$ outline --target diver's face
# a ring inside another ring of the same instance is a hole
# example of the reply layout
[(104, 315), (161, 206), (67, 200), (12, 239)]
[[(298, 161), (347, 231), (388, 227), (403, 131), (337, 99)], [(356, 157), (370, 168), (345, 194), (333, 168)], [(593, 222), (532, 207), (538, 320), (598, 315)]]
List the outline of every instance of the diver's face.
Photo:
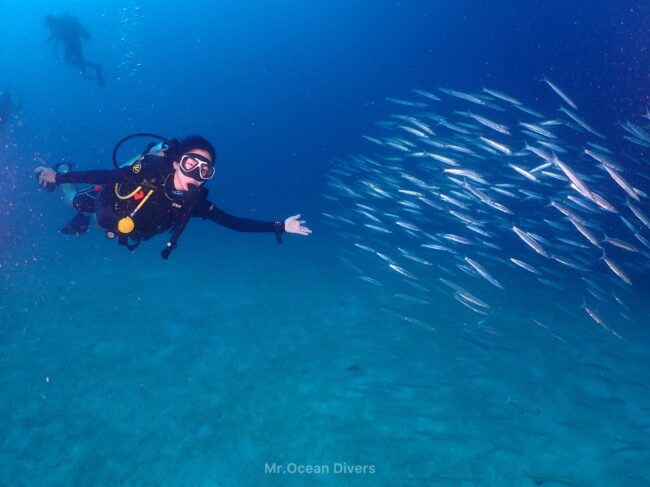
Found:
[[(180, 165), (179, 161), (174, 161), (173, 165), (174, 171), (174, 186), (176, 190), (188, 191), (190, 185), (191, 186), (199, 187), (206, 181), (198, 179), (198, 180), (188, 176), (181, 171)], [(184, 153), (186, 154), (191, 153), (198, 154), (212, 163), (212, 157), (208, 151), (201, 149), (190, 149)], [(187, 162), (191, 164), (191, 160)]]

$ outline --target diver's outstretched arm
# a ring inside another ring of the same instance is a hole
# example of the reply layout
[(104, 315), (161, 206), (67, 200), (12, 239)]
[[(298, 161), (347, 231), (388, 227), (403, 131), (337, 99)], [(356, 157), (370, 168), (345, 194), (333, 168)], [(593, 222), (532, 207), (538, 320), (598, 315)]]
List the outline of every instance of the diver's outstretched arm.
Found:
[(38, 166), (34, 171), (38, 176), (38, 183), (44, 187), (50, 184), (78, 183), (93, 184), (107, 184), (123, 182), (131, 180), (137, 183), (142, 179), (146, 179), (149, 169), (144, 168), (142, 173), (134, 173), (131, 167), (125, 167), (109, 170), (100, 170), (72, 171), (64, 173), (57, 173), (54, 169), (42, 166)]
[(204, 199), (196, 204), (193, 210), (193, 216), (204, 218), (231, 229), (242, 232), (272, 232), (281, 233), (285, 231), (284, 226), (282, 221), (265, 221), (249, 219), (240, 217), (226, 213), (208, 200)]
[(275, 232), (279, 243), (281, 241), (280, 236), (284, 232), (297, 234), (306, 236), (313, 232), (303, 224), (307, 223), (300, 219), (300, 214), (292, 216), (283, 221), (276, 221), (272, 222), (248, 219), (235, 216), (227, 213), (217, 207), (207, 199), (199, 202), (194, 209), (193, 216), (196, 216), (213, 221), (219, 224), (237, 231), (246, 232)]

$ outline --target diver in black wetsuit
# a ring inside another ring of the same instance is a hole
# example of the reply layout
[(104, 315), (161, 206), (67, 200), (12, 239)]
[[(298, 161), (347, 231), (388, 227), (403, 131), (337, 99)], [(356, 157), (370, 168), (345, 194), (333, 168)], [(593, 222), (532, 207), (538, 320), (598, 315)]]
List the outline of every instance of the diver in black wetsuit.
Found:
[(215, 152), (213, 146), (201, 136), (191, 136), (179, 141), (173, 140), (156, 147), (150, 147), (148, 152), (129, 165), (112, 170), (73, 171), (63, 172), (66, 168), (53, 169), (45, 167), (37, 167), (38, 181), (42, 186), (81, 183), (101, 185), (77, 192), (71, 202), (79, 212), (62, 231), (69, 234), (82, 234), (88, 230), (91, 213), (95, 213), (99, 224), (107, 230), (106, 234), (132, 250), (142, 241), (169, 230), (175, 231), (162, 254), (165, 259), (176, 245), (176, 240), (191, 217), (201, 217), (238, 231), (247, 232), (274, 232), (279, 243), (282, 232), (308, 235), (312, 232), (298, 214), (283, 221), (266, 222), (242, 218), (227, 214), (208, 200), (208, 190), (202, 185), (214, 176), (214, 164)]
[[(87, 41), (91, 39), (91, 35), (82, 25), (78, 19), (67, 14), (59, 15), (54, 15), (50, 14), (45, 17), (44, 23), (51, 33), (47, 41), (48, 42), (54, 41), (54, 47), (55, 53), (59, 42), (63, 42), (64, 52), (64, 62), (79, 67), (84, 78), (89, 79), (96, 79), (99, 85), (104, 86), (104, 81), (101, 66), (85, 60), (83, 54), (82, 40)], [(86, 71), (89, 68), (95, 71), (95, 77), (88, 76)]]

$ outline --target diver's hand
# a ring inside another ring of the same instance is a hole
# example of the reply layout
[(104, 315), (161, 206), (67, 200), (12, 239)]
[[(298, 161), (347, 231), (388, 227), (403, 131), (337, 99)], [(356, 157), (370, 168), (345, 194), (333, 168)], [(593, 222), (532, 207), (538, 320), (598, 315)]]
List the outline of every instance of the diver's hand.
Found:
[(44, 187), (46, 187), (48, 183), (56, 184), (56, 171), (52, 169), (47, 167), (39, 166), (33, 171), (38, 174), (38, 183)]
[(310, 229), (304, 225), (306, 223), (305, 220), (300, 220), (301, 215), (297, 214), (288, 218), (284, 221), (285, 232), (297, 234), (306, 236), (312, 233)]

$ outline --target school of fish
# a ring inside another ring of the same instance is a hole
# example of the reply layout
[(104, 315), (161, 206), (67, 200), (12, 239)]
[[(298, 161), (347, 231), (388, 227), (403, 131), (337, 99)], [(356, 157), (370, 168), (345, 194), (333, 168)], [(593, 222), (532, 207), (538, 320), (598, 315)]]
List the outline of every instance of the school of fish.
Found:
[[(645, 187), (650, 179), (643, 153), (650, 145), (650, 113), (647, 109), (642, 121), (620, 123), (626, 143), (635, 146), (639, 155), (616, 157), (603, 134), (583, 119), (575, 101), (555, 83), (545, 77), (540, 83), (557, 102), (550, 117), (503, 92), (486, 88), (470, 93), (444, 88), (433, 90), (413, 89), (407, 98), (386, 98), (395, 111), (388, 120), (377, 122), (373, 132), (363, 136), (369, 152), (335, 160), (326, 177), (328, 208), (322, 216), (346, 242), (341, 260), (371, 286), (394, 286), (390, 273), (400, 281), (394, 299), (421, 304), (432, 304), (432, 296), (440, 292), (471, 312), (485, 317), (508, 302), (508, 293), (524, 287), (539, 298), (537, 306), (550, 307), (570, 296), (573, 308), (565, 310), (595, 324), (616, 338), (624, 339), (618, 323), (635, 321), (626, 302), (650, 269), (650, 214)], [(535, 320), (561, 341), (561, 331)]]

